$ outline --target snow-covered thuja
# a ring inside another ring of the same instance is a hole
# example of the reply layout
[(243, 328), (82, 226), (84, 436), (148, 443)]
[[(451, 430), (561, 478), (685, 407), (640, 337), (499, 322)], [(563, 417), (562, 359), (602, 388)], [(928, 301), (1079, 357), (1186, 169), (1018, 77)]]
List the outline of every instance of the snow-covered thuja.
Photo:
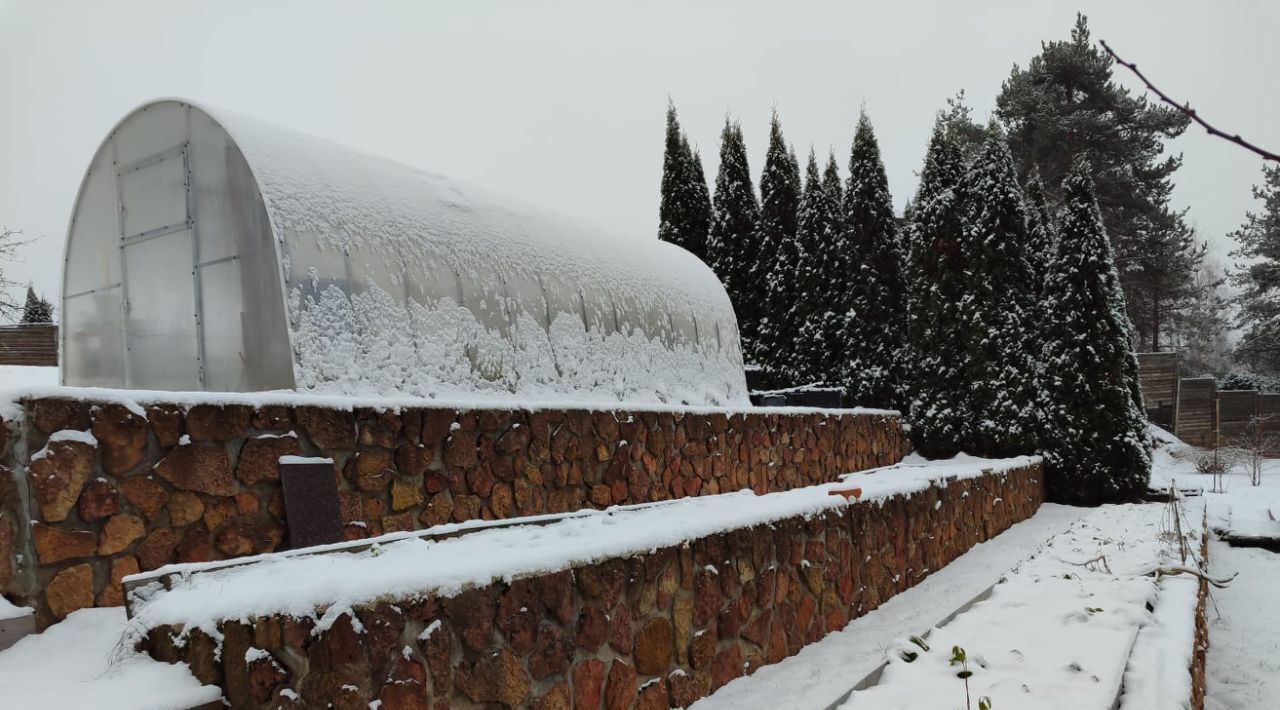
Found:
[(706, 179), (701, 156), (699, 150), (690, 146), (686, 138), (682, 137), (684, 152), (689, 161), (688, 172), (688, 180), (691, 191), (687, 222), (689, 231), (693, 234), (702, 236), (702, 251), (695, 254), (706, 263), (707, 260), (706, 242), (713, 218), (713, 210), (710, 193)]
[(764, 307), (754, 354), (756, 362), (764, 366), (767, 376), (774, 385), (787, 386), (803, 384), (792, 380), (786, 374), (793, 366), (800, 327), (792, 315), (802, 294), (798, 272), (803, 258), (796, 237), (801, 188), (799, 170), (794, 154), (786, 145), (777, 113), (772, 116), (769, 143), (760, 184), (761, 200), (758, 242), (761, 248), (758, 269), (759, 278), (765, 288)]
[(21, 324), (47, 324), (53, 322), (53, 307), (50, 302), (36, 294), (33, 288), (29, 285), (27, 290), (24, 308), (20, 321)]
[(1054, 221), (1045, 194), (1043, 184), (1037, 171), (1033, 171), (1024, 188), (1025, 202), (1024, 208), (1027, 216), (1027, 227), (1030, 243), (1028, 254), (1033, 269), (1038, 273), (1043, 274), (1049, 265), (1056, 247), (1056, 235)]
[(1135, 399), (1136, 360), (1131, 349), (1131, 331), (1109, 241), (1101, 219), (1087, 165), (1081, 163), (1064, 182), (1058, 248), (1049, 276), (1050, 312), (1043, 326), (1046, 334), (1044, 384), (1052, 406), (1048, 414), (1053, 430), (1043, 446), (1047, 467), (1048, 494), (1053, 501), (1074, 504), (1095, 504), (1134, 497), (1146, 488), (1151, 466), (1145, 415)]
[(901, 251), (886, 174), (872, 126), (864, 112), (859, 119), (850, 155), (848, 186), (844, 196), (843, 226), (851, 271), (846, 278), (851, 298), (844, 333), (839, 343), (845, 359), (840, 379), (851, 402), (857, 405), (888, 408), (900, 406), (902, 390), (900, 357), (905, 337), (905, 293), (902, 276)]
[(964, 221), (968, 214), (967, 199), (961, 184), (961, 160), (958, 148), (939, 123), (935, 126), (908, 229), (909, 315), (905, 363), (910, 396), (908, 414), (913, 444), (923, 454), (932, 458), (948, 457), (963, 450), (969, 418), (963, 331), (960, 304), (965, 295)]
[(744, 355), (749, 361), (757, 341), (760, 321), (763, 314), (765, 289), (756, 268), (761, 250), (759, 229), (760, 208), (756, 198), (749, 169), (745, 142), (739, 123), (726, 121), (721, 137), (720, 162), (714, 193), (714, 217), (708, 238), (707, 261), (725, 286), (737, 317)]
[(820, 382), (830, 385), (840, 385), (846, 354), (841, 344), (852, 307), (851, 275), (846, 238), (841, 226), (843, 188), (834, 154), (830, 154), (825, 170), (819, 176), (816, 161), (811, 153), (800, 209), (798, 239), (804, 260), (797, 275), (802, 295), (792, 316), (800, 327), (795, 381)]
[(1236, 352), (1237, 358), (1264, 373), (1280, 373), (1280, 166), (1264, 167), (1264, 183), (1253, 190), (1254, 197), (1263, 203), (1261, 212), (1250, 212), (1240, 229), (1232, 234), (1240, 246), (1233, 255), (1246, 264), (1233, 275), (1233, 283), (1242, 290), (1239, 297), (1240, 311), (1237, 325), (1246, 331)]
[(659, 214), (658, 238), (683, 247), (701, 259), (706, 260), (706, 242), (710, 216), (710, 204), (699, 156), (694, 153), (680, 128), (674, 104), (669, 104), (666, 121), (665, 145)]
[(1034, 452), (1040, 429), (1041, 404), (1037, 382), (1040, 336), (1039, 293), (1033, 286), (1037, 275), (1031, 264), (1031, 243), (1024, 206), (1024, 198), (1009, 149), (998, 129), (993, 127), (964, 178), (968, 212), (964, 223), (966, 275), (959, 324), (963, 327), (965, 383), (972, 418), (967, 422), (966, 451), (979, 456), (1003, 457)]
[(833, 207), (833, 227), (836, 232), (842, 231), (843, 225), (844, 185), (839, 173), (839, 166), (833, 149), (829, 154), (827, 163), (823, 173), (823, 187), (826, 192), (828, 200)]

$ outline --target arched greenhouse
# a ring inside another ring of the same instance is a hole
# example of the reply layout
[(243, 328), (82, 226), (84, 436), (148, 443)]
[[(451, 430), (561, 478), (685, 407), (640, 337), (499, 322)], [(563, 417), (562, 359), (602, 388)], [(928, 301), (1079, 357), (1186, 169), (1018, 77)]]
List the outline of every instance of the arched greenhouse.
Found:
[(684, 403), (699, 405), (745, 404), (746, 392), (736, 321), (729, 300), (714, 274), (692, 254), (657, 240), (613, 240), (567, 218), (511, 204), (470, 186), (231, 113), (209, 111), (186, 102), (167, 100), (148, 104), (125, 117), (102, 143), (82, 182), (69, 229), (63, 279), (62, 375), (64, 384), (162, 390), (248, 391), (290, 389), (338, 394)]

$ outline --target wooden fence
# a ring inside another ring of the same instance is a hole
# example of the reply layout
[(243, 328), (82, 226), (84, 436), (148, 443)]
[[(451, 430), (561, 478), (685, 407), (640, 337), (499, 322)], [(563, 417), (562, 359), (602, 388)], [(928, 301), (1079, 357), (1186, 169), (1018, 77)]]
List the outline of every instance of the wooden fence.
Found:
[(36, 325), (22, 325), (0, 326), (0, 365), (58, 366), (58, 326), (53, 324), (38, 324)]
[(1172, 431), (1175, 427), (1179, 389), (1178, 353), (1139, 353), (1137, 357), (1139, 365), (1139, 376), (1145, 408), (1149, 419), (1161, 427)]
[(1138, 353), (1137, 358), (1144, 405), (1149, 419), (1154, 423), (1172, 432), (1186, 443), (1203, 447), (1243, 445), (1256, 417), (1265, 437), (1280, 436), (1280, 393), (1263, 393), (1253, 390), (1218, 390), (1215, 378), (1207, 376), (1197, 377), (1179, 377), (1178, 353)]

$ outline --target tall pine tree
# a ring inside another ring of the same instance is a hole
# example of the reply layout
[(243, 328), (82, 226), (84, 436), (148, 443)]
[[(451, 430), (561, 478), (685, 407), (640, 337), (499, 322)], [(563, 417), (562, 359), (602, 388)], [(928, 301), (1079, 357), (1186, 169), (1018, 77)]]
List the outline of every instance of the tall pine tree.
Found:
[(962, 160), (959, 148), (940, 118), (935, 124), (908, 227), (908, 281), (909, 285), (906, 364), (910, 371), (908, 416), (914, 445), (924, 455), (933, 458), (946, 458), (963, 450), (969, 418), (964, 366), (965, 345), (961, 325), (960, 303), (965, 294), (964, 273), (967, 265), (963, 249), (968, 198), (962, 186)]
[(1186, 290), (1172, 285), (1192, 282), (1198, 266), (1194, 243), (1185, 239), (1186, 228), (1178, 214), (1170, 210), (1171, 176), (1181, 164), (1181, 156), (1164, 154), (1165, 141), (1181, 135), (1190, 120), (1176, 109), (1151, 104), (1142, 96), (1135, 96), (1112, 80), (1112, 59), (1092, 42), (1085, 16), (1078, 15), (1069, 40), (1042, 43), (1042, 50), (1025, 68), (1015, 66), (998, 96), (996, 114), (1008, 128), (1010, 145), (1024, 176), (1034, 169), (1041, 171), (1051, 204), (1065, 199), (1059, 188), (1078, 157), (1090, 161), (1105, 227), (1125, 268), (1120, 274), (1131, 319), (1149, 348), (1159, 346), (1168, 311), (1179, 309), (1187, 298)]
[(1145, 417), (1139, 399), (1136, 359), (1130, 346), (1131, 332), (1111, 246), (1104, 227), (1087, 164), (1082, 162), (1069, 174), (1062, 187), (1063, 207), (1059, 228), (1058, 249), (1049, 275), (1050, 315), (1046, 322), (1045, 385), (1051, 404), (1052, 433), (1044, 445), (1049, 496), (1057, 502), (1086, 505), (1131, 498), (1143, 492), (1148, 482), (1151, 464)]
[(665, 146), (659, 212), (659, 239), (673, 243), (684, 248), (705, 261), (707, 255), (706, 246), (708, 228), (710, 224), (710, 203), (700, 158), (691, 148), (679, 125), (676, 109), (673, 103), (669, 103), (666, 120)]
[(993, 125), (963, 180), (969, 198), (963, 249), (967, 263), (964, 294), (960, 308), (965, 347), (965, 386), (972, 418), (966, 423), (965, 450), (978, 456), (1001, 457), (1034, 452), (1041, 429), (1041, 401), (1037, 384), (1041, 319), (1037, 289), (1030, 288), (1039, 275), (1032, 269), (1030, 249), (1032, 245), (1015, 165), (1001, 131)]
[(852, 404), (875, 407), (899, 407), (902, 401), (900, 356), (904, 339), (905, 315), (905, 291), (902, 278), (901, 251), (888, 183), (877, 140), (866, 112), (860, 115), (850, 155), (848, 185), (844, 195), (843, 225), (852, 273), (849, 286), (852, 290), (851, 317), (845, 322), (845, 333), (838, 344), (846, 359), (841, 378)]
[(1233, 275), (1233, 281), (1240, 290), (1238, 301), (1240, 308), (1237, 325), (1244, 330), (1244, 336), (1236, 350), (1237, 357), (1260, 372), (1268, 374), (1280, 373), (1280, 166), (1264, 167), (1262, 186), (1253, 187), (1254, 198), (1262, 201), (1262, 211), (1248, 213), (1242, 227), (1232, 234), (1240, 246), (1233, 256), (1244, 261)]
[(759, 278), (765, 289), (764, 307), (754, 354), (756, 361), (763, 365), (770, 380), (776, 385), (787, 386), (801, 383), (787, 381), (785, 372), (793, 367), (800, 327), (793, 317), (799, 291), (799, 270), (802, 258), (796, 237), (801, 188), (798, 166), (794, 154), (785, 143), (779, 118), (775, 111), (771, 121), (769, 143), (760, 184), (761, 202), (758, 243), (762, 249), (757, 265)]
[(760, 217), (760, 208), (753, 188), (744, 138), (739, 124), (727, 120), (721, 136), (720, 159), (714, 194), (714, 216), (707, 243), (707, 261), (723, 283), (735, 310), (744, 354), (750, 363), (756, 350), (760, 319), (763, 315), (765, 290), (759, 277), (757, 264), (761, 256), (760, 233), (757, 227)]

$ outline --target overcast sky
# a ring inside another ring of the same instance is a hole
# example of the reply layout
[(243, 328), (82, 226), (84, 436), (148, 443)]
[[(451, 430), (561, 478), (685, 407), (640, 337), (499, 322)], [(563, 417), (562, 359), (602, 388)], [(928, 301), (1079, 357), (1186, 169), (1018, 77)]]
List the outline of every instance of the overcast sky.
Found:
[[(1176, 97), (1190, 101), (1209, 119), (1273, 150), (1280, 150), (1280, 41), (1280, 4), (1271, 0), (1048, 3), (1017, 0), (910, 2), (493, 2), (473, 0), (446, 2), (76, 2), (0, 0), (0, 223), (38, 239), (7, 272), (57, 300), (66, 224), (83, 171), (104, 135), (129, 110), (156, 97), (175, 96), (239, 111), (471, 182), (604, 225), (619, 238), (655, 238), (665, 106), (669, 94), (713, 178), (720, 131), (726, 112), (741, 118), (758, 178), (771, 108), (777, 106), (787, 137), (801, 153), (833, 147), (844, 165), (859, 107), (865, 104), (878, 132), (897, 208), (913, 190), (935, 110), (962, 88), (983, 121), (1012, 66), (1037, 54), (1042, 38), (1067, 38), (1077, 9), (1088, 13), (1095, 38), (1106, 39)], [(1248, 153), (1194, 129), (1172, 145), (1185, 155), (1174, 198), (1223, 255), (1230, 247), (1223, 236), (1240, 223), (1263, 164)], [(1129, 75), (1117, 73), (1120, 82), (1138, 89)]]

